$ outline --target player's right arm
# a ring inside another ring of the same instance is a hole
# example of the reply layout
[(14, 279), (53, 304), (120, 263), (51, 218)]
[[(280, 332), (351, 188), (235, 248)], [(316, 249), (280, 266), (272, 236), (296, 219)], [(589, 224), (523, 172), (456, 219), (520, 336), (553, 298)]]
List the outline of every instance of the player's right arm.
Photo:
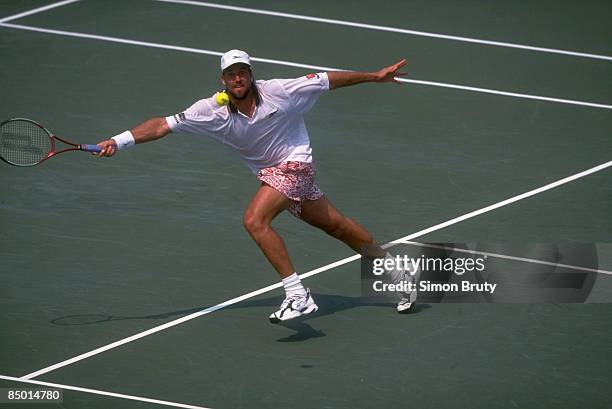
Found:
[(129, 131), (124, 132), (113, 139), (112, 138), (98, 143), (97, 145), (101, 147), (102, 151), (97, 155), (107, 157), (113, 156), (119, 149), (118, 146), (117, 137), (124, 138), (129, 138), (128, 132), (130, 132), (135, 144), (138, 144), (147, 142), (162, 138), (171, 132), (169, 125), (164, 117), (158, 117), (156, 118), (152, 118), (138, 125)]

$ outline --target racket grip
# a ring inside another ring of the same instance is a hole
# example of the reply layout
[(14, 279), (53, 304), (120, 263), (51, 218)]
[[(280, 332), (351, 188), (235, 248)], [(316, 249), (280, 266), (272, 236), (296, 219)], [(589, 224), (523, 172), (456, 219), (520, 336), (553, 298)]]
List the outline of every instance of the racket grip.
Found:
[(80, 145), (80, 147), (81, 151), (91, 152), (99, 152), (102, 150), (99, 146), (95, 145), (85, 144)]

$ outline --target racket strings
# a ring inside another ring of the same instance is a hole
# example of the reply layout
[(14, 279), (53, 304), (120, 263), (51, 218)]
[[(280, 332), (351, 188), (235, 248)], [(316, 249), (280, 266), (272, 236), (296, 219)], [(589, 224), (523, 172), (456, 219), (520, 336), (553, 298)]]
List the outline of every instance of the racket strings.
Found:
[(50, 137), (45, 129), (32, 122), (21, 120), (15, 120), (4, 123), (0, 128), (0, 156), (10, 163), (22, 166), (33, 165), (43, 160), (49, 153), (52, 149), (52, 142)]

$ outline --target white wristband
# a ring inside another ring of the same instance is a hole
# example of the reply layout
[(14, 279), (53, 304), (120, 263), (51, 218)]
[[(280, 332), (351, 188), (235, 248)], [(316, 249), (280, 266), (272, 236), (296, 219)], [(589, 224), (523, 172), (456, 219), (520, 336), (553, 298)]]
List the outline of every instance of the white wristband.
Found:
[(135, 140), (132, 133), (128, 130), (111, 138), (115, 141), (117, 146), (118, 150), (121, 150), (132, 146), (135, 145)]

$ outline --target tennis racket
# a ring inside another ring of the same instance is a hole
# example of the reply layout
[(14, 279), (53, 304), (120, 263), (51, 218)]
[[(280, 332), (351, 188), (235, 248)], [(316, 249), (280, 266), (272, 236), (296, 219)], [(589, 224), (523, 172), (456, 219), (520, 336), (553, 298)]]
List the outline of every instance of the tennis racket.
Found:
[[(52, 157), (64, 152), (73, 151), (100, 152), (101, 148), (96, 145), (76, 144), (65, 140), (53, 134), (42, 125), (32, 120), (24, 118), (15, 118), (0, 123), (0, 159), (11, 165), (24, 167), (37, 165)], [(56, 140), (70, 146), (70, 147), (57, 151)]]

